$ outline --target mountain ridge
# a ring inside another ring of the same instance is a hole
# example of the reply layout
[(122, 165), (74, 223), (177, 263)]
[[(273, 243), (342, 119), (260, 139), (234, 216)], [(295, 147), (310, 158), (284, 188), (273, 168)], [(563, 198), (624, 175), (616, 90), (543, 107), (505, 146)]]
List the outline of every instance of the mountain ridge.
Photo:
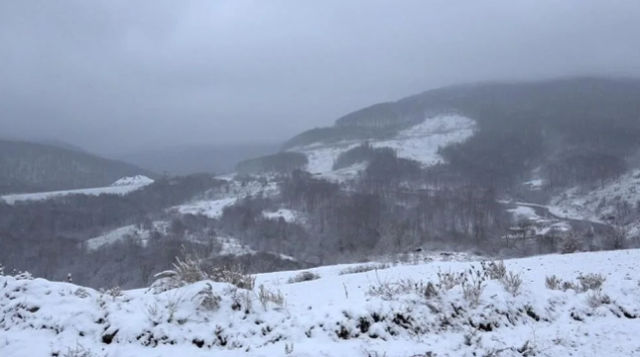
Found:
[(23, 193), (62, 190), (89, 188), (107, 186), (119, 179), (128, 176), (143, 175), (152, 178), (159, 177), (155, 173), (121, 161), (111, 160), (89, 153), (61, 147), (21, 140), (11, 140), (1, 139), (0, 147), (0, 193)]

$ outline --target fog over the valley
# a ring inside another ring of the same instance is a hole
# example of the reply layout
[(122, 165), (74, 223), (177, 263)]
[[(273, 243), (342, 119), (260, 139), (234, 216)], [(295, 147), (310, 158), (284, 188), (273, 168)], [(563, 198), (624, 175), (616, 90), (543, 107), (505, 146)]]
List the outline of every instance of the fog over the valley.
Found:
[(388, 101), (447, 84), (494, 79), (528, 79), (587, 74), (640, 76), (640, 1), (620, 0), (439, 1), (339, 0), (307, 1), (203, 1), (27, 0), (0, 2), (0, 137), (59, 139), (105, 154), (173, 145), (248, 142), (278, 142), (311, 127), (330, 125), (337, 117), (375, 102)]

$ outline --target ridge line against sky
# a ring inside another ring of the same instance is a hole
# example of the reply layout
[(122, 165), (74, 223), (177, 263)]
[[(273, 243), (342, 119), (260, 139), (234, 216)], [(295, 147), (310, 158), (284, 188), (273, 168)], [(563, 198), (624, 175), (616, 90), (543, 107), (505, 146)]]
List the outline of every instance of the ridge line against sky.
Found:
[(640, 46), (636, 46), (640, 25), (640, 1), (550, 0), (526, 1), (328, 0), (315, 2), (291, 1), (187, 1), (61, 0), (50, 2), (24, 0), (0, 2), (0, 133), (7, 136), (40, 137), (62, 140), (101, 153), (190, 144), (216, 144), (253, 141), (278, 142), (309, 128), (331, 125), (339, 116), (378, 102), (394, 100), (432, 88), (463, 82), (506, 79), (533, 79), (586, 74), (601, 75), (640, 76)]

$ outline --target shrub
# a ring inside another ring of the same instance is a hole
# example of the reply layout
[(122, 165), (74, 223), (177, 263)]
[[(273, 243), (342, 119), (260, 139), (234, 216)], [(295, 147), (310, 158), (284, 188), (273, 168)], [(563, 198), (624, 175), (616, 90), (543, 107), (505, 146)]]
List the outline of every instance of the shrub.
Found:
[(220, 306), (221, 297), (217, 295), (213, 292), (213, 288), (211, 284), (207, 283), (204, 288), (197, 293), (192, 299), (197, 299), (200, 307), (207, 311), (213, 311), (217, 310)]
[(522, 279), (520, 275), (509, 272), (500, 280), (504, 287), (507, 292), (511, 293), (514, 297), (520, 294), (521, 290), (522, 283)]
[(272, 292), (266, 289), (264, 285), (260, 285), (258, 292), (258, 299), (266, 312), (269, 303), (273, 303), (279, 307), (283, 307), (285, 303), (284, 297), (280, 291)]
[(487, 275), (491, 280), (499, 280), (503, 279), (506, 275), (507, 271), (504, 261), (500, 261), (496, 262), (495, 261), (487, 262), (483, 261), (481, 264), (482, 269)]
[(469, 274), (468, 279), (463, 280), (462, 285), (463, 295), (465, 300), (473, 307), (475, 307), (479, 305), (481, 295), (486, 285), (482, 276), (477, 275)]
[(376, 270), (382, 270), (390, 268), (389, 264), (385, 264), (379, 263), (381, 264), (367, 264), (349, 267), (345, 268), (346, 269), (341, 270), (339, 274), (342, 275), (354, 274), (363, 273)]
[(561, 248), (561, 253), (564, 254), (569, 254), (574, 253), (580, 250), (580, 243), (578, 239), (575, 235), (571, 234), (562, 241)]
[(189, 254), (185, 254), (184, 260), (176, 258), (177, 262), (173, 264), (174, 269), (163, 272), (155, 275), (156, 280), (152, 285), (150, 289), (156, 294), (197, 282), (209, 280), (217, 282), (228, 283), (242, 289), (253, 290), (255, 283), (255, 276), (244, 274), (238, 266), (231, 267), (209, 266), (202, 267), (201, 262)]
[(465, 272), (456, 273), (452, 273), (451, 271), (443, 273), (440, 270), (437, 274), (439, 282), (438, 284), (438, 288), (447, 291), (461, 284), (465, 277)]
[(589, 292), (587, 295), (587, 302), (590, 307), (595, 308), (605, 305), (611, 304), (612, 302), (611, 298), (600, 290), (596, 290)]
[(563, 281), (556, 276), (554, 275), (550, 276), (545, 277), (545, 284), (548, 289), (553, 290), (558, 290), (562, 282)]
[(287, 283), (290, 284), (303, 282), (316, 280), (321, 278), (320, 277), (320, 276), (310, 271), (304, 271), (289, 279)]
[(217, 282), (229, 283), (239, 288), (249, 290), (253, 290), (255, 286), (255, 276), (244, 273), (243, 269), (239, 265), (229, 267), (211, 266), (204, 269), (208, 279)]
[(589, 274), (585, 275), (580, 275), (577, 282), (564, 281), (556, 277), (555, 275), (550, 277), (546, 277), (546, 288), (553, 290), (563, 290), (561, 291), (574, 290), (580, 293), (589, 291), (591, 290), (596, 291), (601, 289), (606, 279), (602, 274)]
[[(392, 300), (397, 299), (399, 295), (415, 293), (419, 295), (428, 295), (426, 290), (428, 285), (421, 282), (417, 282), (411, 279), (400, 279), (399, 281), (393, 282), (382, 281), (378, 280), (378, 284), (372, 285), (369, 288), (367, 294), (371, 296), (378, 296), (385, 300)], [(428, 293), (431, 294), (432, 290)]]
[(606, 279), (602, 274), (588, 274), (584, 276), (580, 275), (577, 280), (580, 282), (581, 290), (584, 291), (593, 290), (597, 290), (601, 288), (604, 283)]

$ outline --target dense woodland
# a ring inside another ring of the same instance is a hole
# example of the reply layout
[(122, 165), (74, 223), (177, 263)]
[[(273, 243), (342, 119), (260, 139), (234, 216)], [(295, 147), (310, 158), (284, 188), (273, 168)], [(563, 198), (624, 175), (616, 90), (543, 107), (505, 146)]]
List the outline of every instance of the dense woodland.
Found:
[[(598, 185), (625, 172), (638, 156), (640, 129), (640, 82), (583, 79), (527, 84), (490, 84), (447, 88), (364, 109), (339, 119), (334, 128), (312, 130), (293, 139), (285, 147), (358, 137), (370, 140), (392, 134), (423, 119), (425, 113), (454, 112), (476, 119), (480, 127), (476, 135), (464, 143), (439, 150), (448, 163), (425, 168), (416, 162), (398, 157), (392, 149), (377, 149), (366, 143), (342, 154), (334, 163), (334, 170), (361, 163), (366, 166), (357, 179), (339, 185), (303, 171), (308, 159), (301, 154), (286, 152), (240, 163), (236, 179), (226, 182), (205, 174), (163, 179), (125, 196), (70, 196), (39, 202), (26, 202), (10, 205), (0, 202), (0, 260), (8, 269), (28, 270), (37, 276), (63, 280), (69, 272), (79, 284), (100, 287), (138, 287), (147, 284), (154, 274), (170, 267), (176, 256), (190, 250), (217, 264), (239, 264), (249, 272), (301, 268), (314, 265), (363, 260), (379, 255), (402, 254), (421, 249), (456, 249), (503, 256), (519, 256), (579, 249), (617, 249), (625, 246), (614, 232), (581, 225), (569, 236), (550, 232), (534, 244), (516, 243), (502, 238), (514, 233), (514, 222), (499, 199), (506, 197), (522, 197), (530, 201), (576, 184)], [(170, 208), (196, 198), (230, 197), (238, 186), (256, 184), (264, 186), (276, 183), (277, 194), (248, 196), (225, 208), (220, 218), (178, 214)], [(84, 242), (89, 238), (126, 225), (137, 225), (146, 238), (134, 236), (90, 251)], [(232, 237), (259, 254), (236, 257), (220, 255), (222, 247), (218, 237)], [(548, 184), (541, 192), (529, 192), (521, 186), (535, 168)], [(282, 208), (296, 212), (299, 220), (269, 219), (262, 213)], [(617, 206), (618, 215), (628, 221), (640, 219), (640, 206)], [(579, 234), (583, 243), (575, 243)]]

